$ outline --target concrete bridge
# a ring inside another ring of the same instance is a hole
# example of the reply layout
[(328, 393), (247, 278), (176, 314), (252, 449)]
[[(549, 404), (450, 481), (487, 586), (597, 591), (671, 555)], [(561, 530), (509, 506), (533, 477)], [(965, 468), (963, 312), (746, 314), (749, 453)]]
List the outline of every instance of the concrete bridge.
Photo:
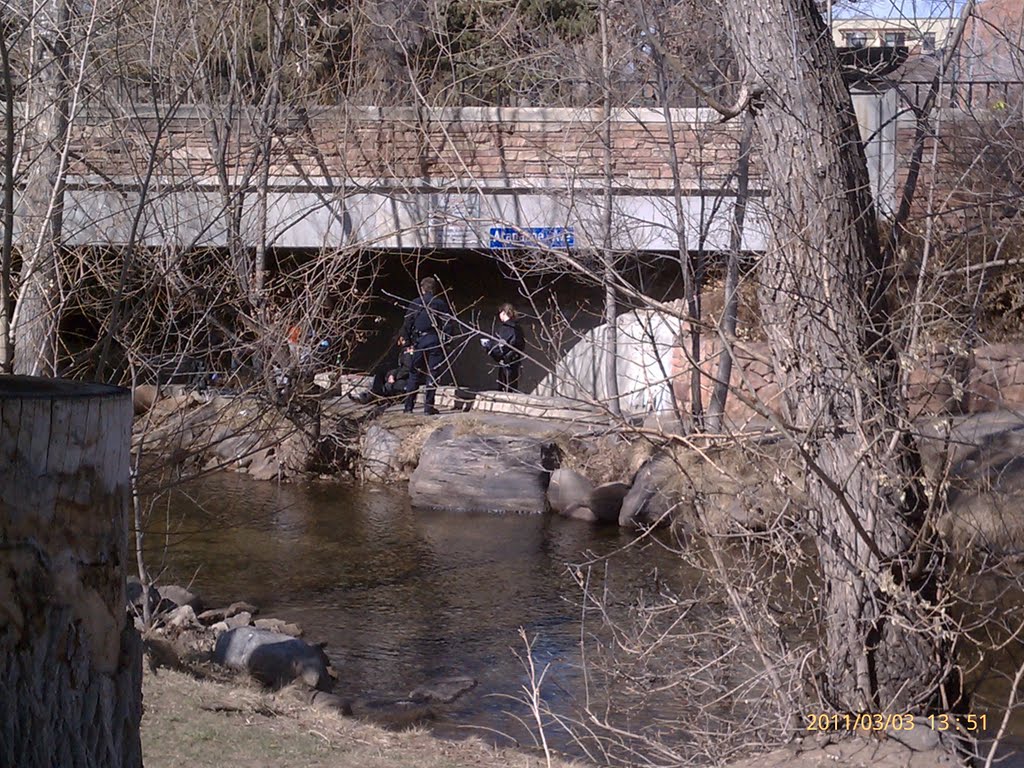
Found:
[[(323, 108), (287, 111), (270, 130), (259, 130), (259, 115), (193, 106), (115, 113), (91, 110), (72, 119), (64, 232), (68, 245), (140, 245), (169, 248), (228, 245), (231, 236), (241, 245), (307, 249), (359, 247), (392, 250), (486, 250), (518, 247), (595, 248), (604, 244), (606, 195), (611, 194), (611, 246), (621, 251), (673, 251), (677, 248), (675, 200), (669, 125), (675, 136), (687, 248), (729, 249), (737, 184), (735, 175), (741, 127), (738, 120), (723, 123), (708, 109), (614, 109), (607, 124), (600, 109), (476, 108)], [(891, 208), (895, 189), (897, 129), (895, 94), (856, 94), (855, 102), (867, 147), (876, 197), (883, 208)], [(756, 149), (751, 166), (751, 202), (742, 237), (743, 250), (763, 249), (763, 186)], [(606, 135), (611, 139), (611, 160), (606, 169)]]

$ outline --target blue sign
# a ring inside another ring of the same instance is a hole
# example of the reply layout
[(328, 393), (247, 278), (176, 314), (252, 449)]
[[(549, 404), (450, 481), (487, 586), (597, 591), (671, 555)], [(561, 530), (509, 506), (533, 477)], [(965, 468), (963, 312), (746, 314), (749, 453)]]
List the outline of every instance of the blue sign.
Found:
[(527, 248), (542, 248), (565, 249), (575, 246), (574, 227), (491, 227), (490, 232), (490, 249)]

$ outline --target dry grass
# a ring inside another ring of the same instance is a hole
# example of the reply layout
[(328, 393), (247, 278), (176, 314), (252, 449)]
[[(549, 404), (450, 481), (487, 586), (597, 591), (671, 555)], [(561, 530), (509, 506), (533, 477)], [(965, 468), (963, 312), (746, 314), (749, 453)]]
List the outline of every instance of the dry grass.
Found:
[[(162, 669), (155, 675), (146, 670), (143, 685), (145, 710), (142, 725), (144, 763), (149, 768), (220, 768), (226, 763), (245, 765), (251, 768), (463, 768), (539, 768), (547, 765), (543, 757), (490, 747), (477, 740), (454, 742), (438, 740), (421, 730), (394, 732), (328, 711), (320, 711), (301, 703), (295, 694), (286, 690), (273, 695), (241, 683), (227, 684), (197, 680), (181, 672)], [(571, 763), (554, 761), (554, 768), (570, 768)]]
[(643, 440), (630, 440), (623, 434), (613, 433), (599, 438), (583, 438), (563, 437), (556, 440), (562, 453), (562, 467), (576, 471), (588, 478), (596, 484), (611, 482), (631, 482), (634, 474), (654, 452), (654, 447), (650, 442)]
[[(421, 452), (426, 441), (439, 425), (432, 421), (421, 424), (417, 424), (409, 431), (402, 435), (402, 440), (396, 455), (398, 467), (404, 472), (410, 473), (418, 465)], [(405, 417), (410, 419), (415, 417)]]

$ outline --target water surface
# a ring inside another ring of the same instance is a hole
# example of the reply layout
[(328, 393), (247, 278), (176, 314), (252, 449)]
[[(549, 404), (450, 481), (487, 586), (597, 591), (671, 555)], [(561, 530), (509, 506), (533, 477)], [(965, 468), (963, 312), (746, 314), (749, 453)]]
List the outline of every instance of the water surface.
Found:
[[(340, 674), (337, 691), (344, 696), (406, 694), (417, 686), (445, 676), (468, 675), (480, 681), (476, 689), (446, 710), (434, 728), (444, 734), (476, 732), (533, 743), (520, 720), (526, 709), (515, 700), (528, 678), (520, 656), (526, 651), (517, 632), (521, 626), (534, 641), (533, 657), (539, 668), (550, 665), (543, 692), (552, 707), (580, 693), (580, 591), (568, 568), (627, 548), (609, 571), (610, 585), (624, 595), (647, 588), (655, 570), (686, 577), (676, 558), (662, 546), (634, 546), (633, 536), (613, 527), (600, 527), (546, 515), (465, 514), (411, 509), (403, 487), (302, 484), (278, 486), (224, 473), (193, 482), (152, 514), (147, 542), (150, 562), (164, 561), (168, 569), (161, 581), (192, 582), (209, 607), (244, 599), (260, 607), (262, 614), (297, 622), (311, 641), (326, 641), (326, 651)], [(164, 540), (161, 529), (173, 532)]]
[[(547, 706), (567, 714), (586, 693), (581, 668), (581, 593), (569, 569), (596, 562), (602, 589), (607, 587), (622, 604), (633, 596), (667, 590), (678, 595), (693, 594), (699, 577), (658, 540), (636, 545), (633, 533), (545, 515), (466, 514), (412, 509), (403, 486), (351, 486), (320, 482), (279, 486), (224, 472), (190, 483), (149, 513), (147, 544), (149, 568), (164, 566), (161, 582), (189, 583), (213, 607), (244, 599), (260, 607), (262, 614), (297, 622), (312, 642), (323, 641), (340, 678), (336, 690), (344, 697), (406, 695), (417, 686), (451, 675), (468, 675), (479, 681), (475, 690), (442, 710), (433, 730), (444, 736), (480, 735), (498, 743), (533, 744), (522, 688), (530, 683), (521, 657), (526, 651), (517, 631), (522, 627), (532, 641), (535, 665), (548, 671), (542, 691)], [(1019, 662), (1011, 651), (996, 663), (977, 700), (1006, 701), (1008, 678)], [(666, 738), (686, 740), (677, 724), (685, 720), (669, 698), (637, 708), (631, 715), (646, 726), (656, 719), (677, 723)], [(1013, 717), (1006, 745), (1020, 746), (1024, 717), (1024, 710)], [(555, 747), (579, 755), (565, 734), (552, 727), (547, 734)], [(1001, 714), (993, 708), (988, 719), (994, 731)], [(1024, 761), (1016, 757), (1002, 765), (1024, 768)]]

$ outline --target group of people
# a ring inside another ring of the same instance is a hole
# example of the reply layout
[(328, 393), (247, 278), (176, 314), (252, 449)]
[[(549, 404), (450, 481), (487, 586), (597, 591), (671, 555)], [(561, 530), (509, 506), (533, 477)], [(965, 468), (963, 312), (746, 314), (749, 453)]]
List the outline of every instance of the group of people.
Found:
[[(452, 335), (454, 319), (450, 307), (438, 290), (436, 278), (426, 277), (419, 282), (419, 296), (409, 305), (398, 341), (400, 351), (397, 367), (376, 373), (370, 392), (349, 395), (358, 402), (368, 403), (374, 400), (404, 397), (404, 412), (410, 413), (414, 411), (419, 388), (425, 384), (424, 413), (430, 416), (439, 413), (435, 407), (436, 386), (445, 365), (445, 339)], [(481, 344), (496, 367), (498, 390), (505, 392), (518, 391), (520, 372), (526, 342), (513, 304), (505, 303), (499, 309), (499, 322), (492, 335), (481, 338)]]

